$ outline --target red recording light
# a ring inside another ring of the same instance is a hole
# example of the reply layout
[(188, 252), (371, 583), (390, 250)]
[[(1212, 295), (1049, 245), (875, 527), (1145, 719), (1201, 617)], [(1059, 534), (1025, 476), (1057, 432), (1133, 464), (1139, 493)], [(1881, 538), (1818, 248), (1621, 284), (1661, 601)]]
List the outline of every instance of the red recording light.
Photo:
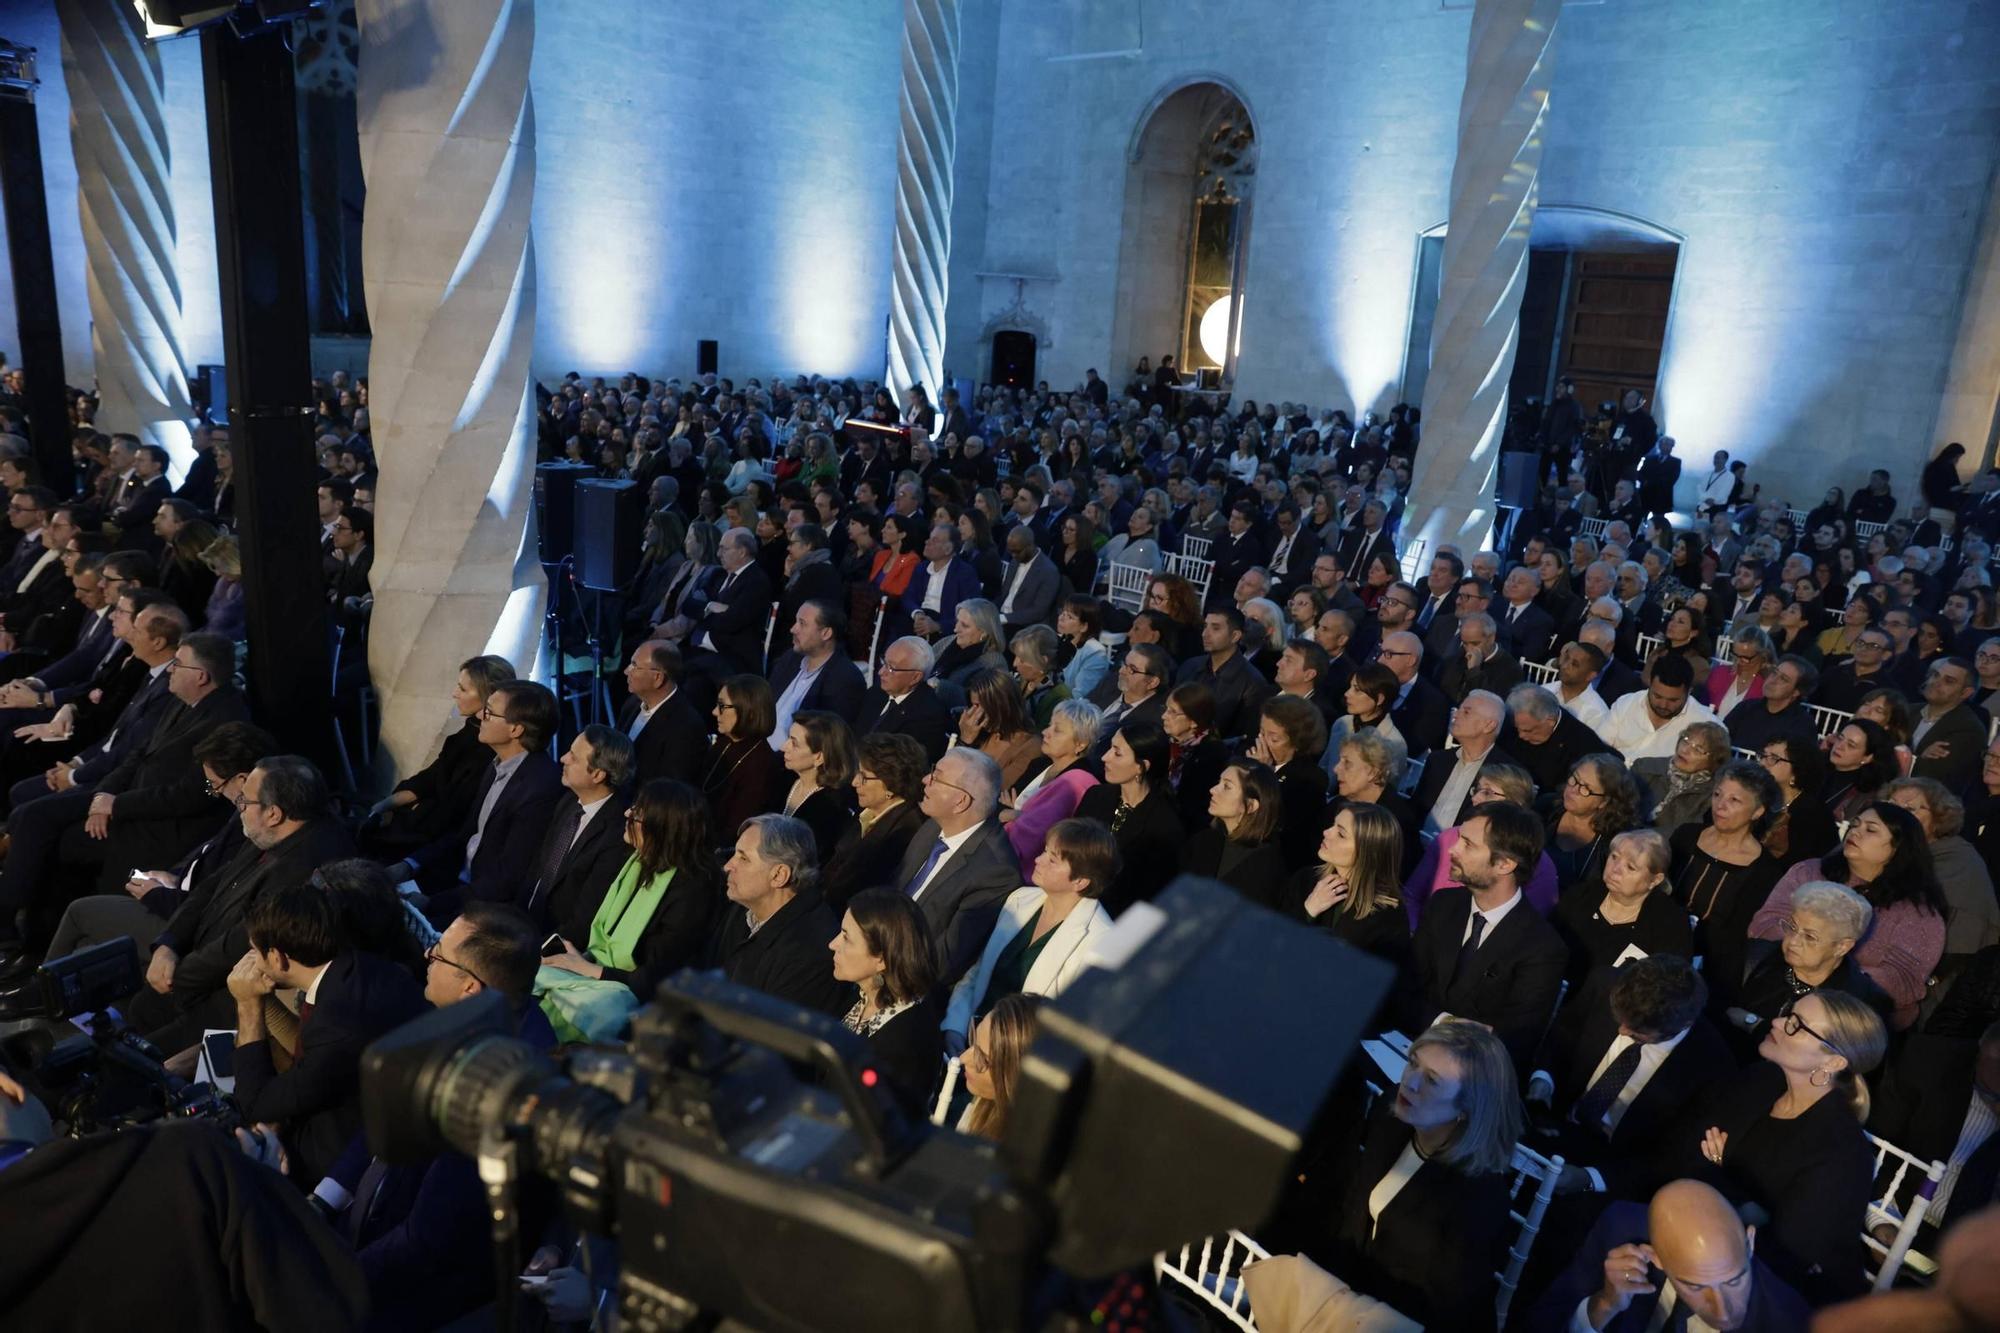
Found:
[(860, 1080), (863, 1086), (871, 1088), (875, 1087), (880, 1079), (876, 1070), (870, 1066), (860, 1071)]

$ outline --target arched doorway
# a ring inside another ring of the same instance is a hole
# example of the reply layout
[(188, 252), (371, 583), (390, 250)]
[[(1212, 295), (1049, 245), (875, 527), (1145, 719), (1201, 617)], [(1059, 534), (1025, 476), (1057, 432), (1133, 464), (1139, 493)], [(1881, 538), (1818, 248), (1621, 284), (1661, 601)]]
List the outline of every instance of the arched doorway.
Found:
[(1031, 387), (1035, 382), (1037, 341), (1033, 333), (1018, 329), (1005, 329), (995, 332), (991, 341), (990, 383), (1018, 388)]
[(1141, 117), (1129, 150), (1111, 357), (1114, 376), (1127, 373), (1140, 357), (1174, 356), (1182, 370), (1225, 385), (1234, 379), (1244, 297), (1243, 280), (1257, 160), (1256, 126), (1239, 92), (1220, 79), (1202, 78), (1163, 92)]

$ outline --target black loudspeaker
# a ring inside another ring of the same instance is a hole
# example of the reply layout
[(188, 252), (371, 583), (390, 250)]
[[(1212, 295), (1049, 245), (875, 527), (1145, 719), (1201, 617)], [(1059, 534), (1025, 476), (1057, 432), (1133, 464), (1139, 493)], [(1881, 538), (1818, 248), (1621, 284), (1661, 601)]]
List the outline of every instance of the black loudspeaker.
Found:
[(697, 342), (697, 374), (702, 375), (718, 373), (719, 349), (717, 339), (704, 339)]
[(575, 521), (575, 488), (578, 482), (594, 475), (595, 469), (586, 463), (557, 460), (537, 464), (535, 485), (538, 516), (538, 551), (541, 562), (553, 566), (569, 558), (574, 551)]
[(574, 488), (575, 571), (583, 587), (600, 592), (618, 592), (628, 585), (636, 574), (642, 551), (645, 520), (643, 498), (637, 481), (592, 479), (577, 482)]
[(1501, 453), (1499, 461), (1499, 504), (1518, 509), (1531, 509), (1537, 501), (1539, 453), (1515, 451)]

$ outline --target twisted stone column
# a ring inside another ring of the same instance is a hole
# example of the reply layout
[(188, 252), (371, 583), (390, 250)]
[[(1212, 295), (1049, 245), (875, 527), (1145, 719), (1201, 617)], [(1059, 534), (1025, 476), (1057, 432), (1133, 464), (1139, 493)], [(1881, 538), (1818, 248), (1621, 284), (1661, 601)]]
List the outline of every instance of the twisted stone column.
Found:
[(887, 385), (900, 403), (912, 385), (922, 384), (935, 405), (942, 387), (958, 82), (959, 0), (905, 0), (896, 204)]
[(544, 583), (536, 560), (531, 519), (535, 441), (530, 367), (537, 294), (530, 217), (536, 170), (529, 74), (534, 40), (533, 0), (360, 0), (359, 120), (361, 157), (367, 185), (363, 269), (373, 335), (369, 369), (372, 433), (380, 463), (369, 666), (380, 698), (384, 763), (402, 773), (429, 757), (453, 717), (449, 702), (460, 661), (481, 651), (506, 654), (524, 674), (532, 667)]
[(135, 6), (119, 0), (58, 0), (63, 71), (71, 102), (71, 141), (78, 172), (78, 204), (85, 250), (96, 381), (102, 401), (99, 424), (108, 431), (128, 431), (168, 449), (176, 477), (193, 460), (186, 420), (192, 413), (181, 344), (182, 300), (177, 269), (174, 205), (170, 187), (171, 159), (165, 120), (165, 86), (158, 51), (144, 40)]
[(1440, 290), (1423, 403), (1423, 434), (1412, 481), (1411, 512), (1434, 552), (1441, 543), (1455, 543), (1468, 554), (1484, 545), (1492, 529), (1494, 476), (1519, 336), (1519, 319), (1553, 63), (1552, 38), (1561, 0), (1478, 0), (1471, 23), (1466, 80), (1462, 95)]

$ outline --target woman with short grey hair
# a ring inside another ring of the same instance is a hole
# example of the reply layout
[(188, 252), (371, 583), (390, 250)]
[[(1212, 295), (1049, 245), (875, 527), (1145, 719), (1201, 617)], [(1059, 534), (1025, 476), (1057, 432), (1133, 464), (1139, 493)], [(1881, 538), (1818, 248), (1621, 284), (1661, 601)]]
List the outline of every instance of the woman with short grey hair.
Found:
[(1022, 790), (1003, 801), (1001, 817), (1020, 864), (1023, 883), (1032, 882), (1035, 859), (1041, 855), (1050, 828), (1073, 815), (1084, 793), (1099, 782), (1099, 778), (1081, 762), (1092, 753), (1101, 728), (1101, 712), (1085, 700), (1068, 699), (1056, 704), (1042, 735), (1043, 752), (1050, 763)]
[(1730, 1033), (1752, 1048), (1772, 1019), (1801, 997), (1815, 990), (1842, 991), (1870, 1005), (1887, 1023), (1895, 1002), (1861, 970), (1850, 954), (1867, 934), (1875, 912), (1867, 899), (1849, 887), (1829, 881), (1812, 881), (1799, 886), (1792, 895), (1790, 913), (1782, 922), (1780, 948), (1762, 958), (1751, 969), (1734, 996), (1728, 994), (1727, 979), (1718, 972), (1713, 976), (1732, 1021)]

